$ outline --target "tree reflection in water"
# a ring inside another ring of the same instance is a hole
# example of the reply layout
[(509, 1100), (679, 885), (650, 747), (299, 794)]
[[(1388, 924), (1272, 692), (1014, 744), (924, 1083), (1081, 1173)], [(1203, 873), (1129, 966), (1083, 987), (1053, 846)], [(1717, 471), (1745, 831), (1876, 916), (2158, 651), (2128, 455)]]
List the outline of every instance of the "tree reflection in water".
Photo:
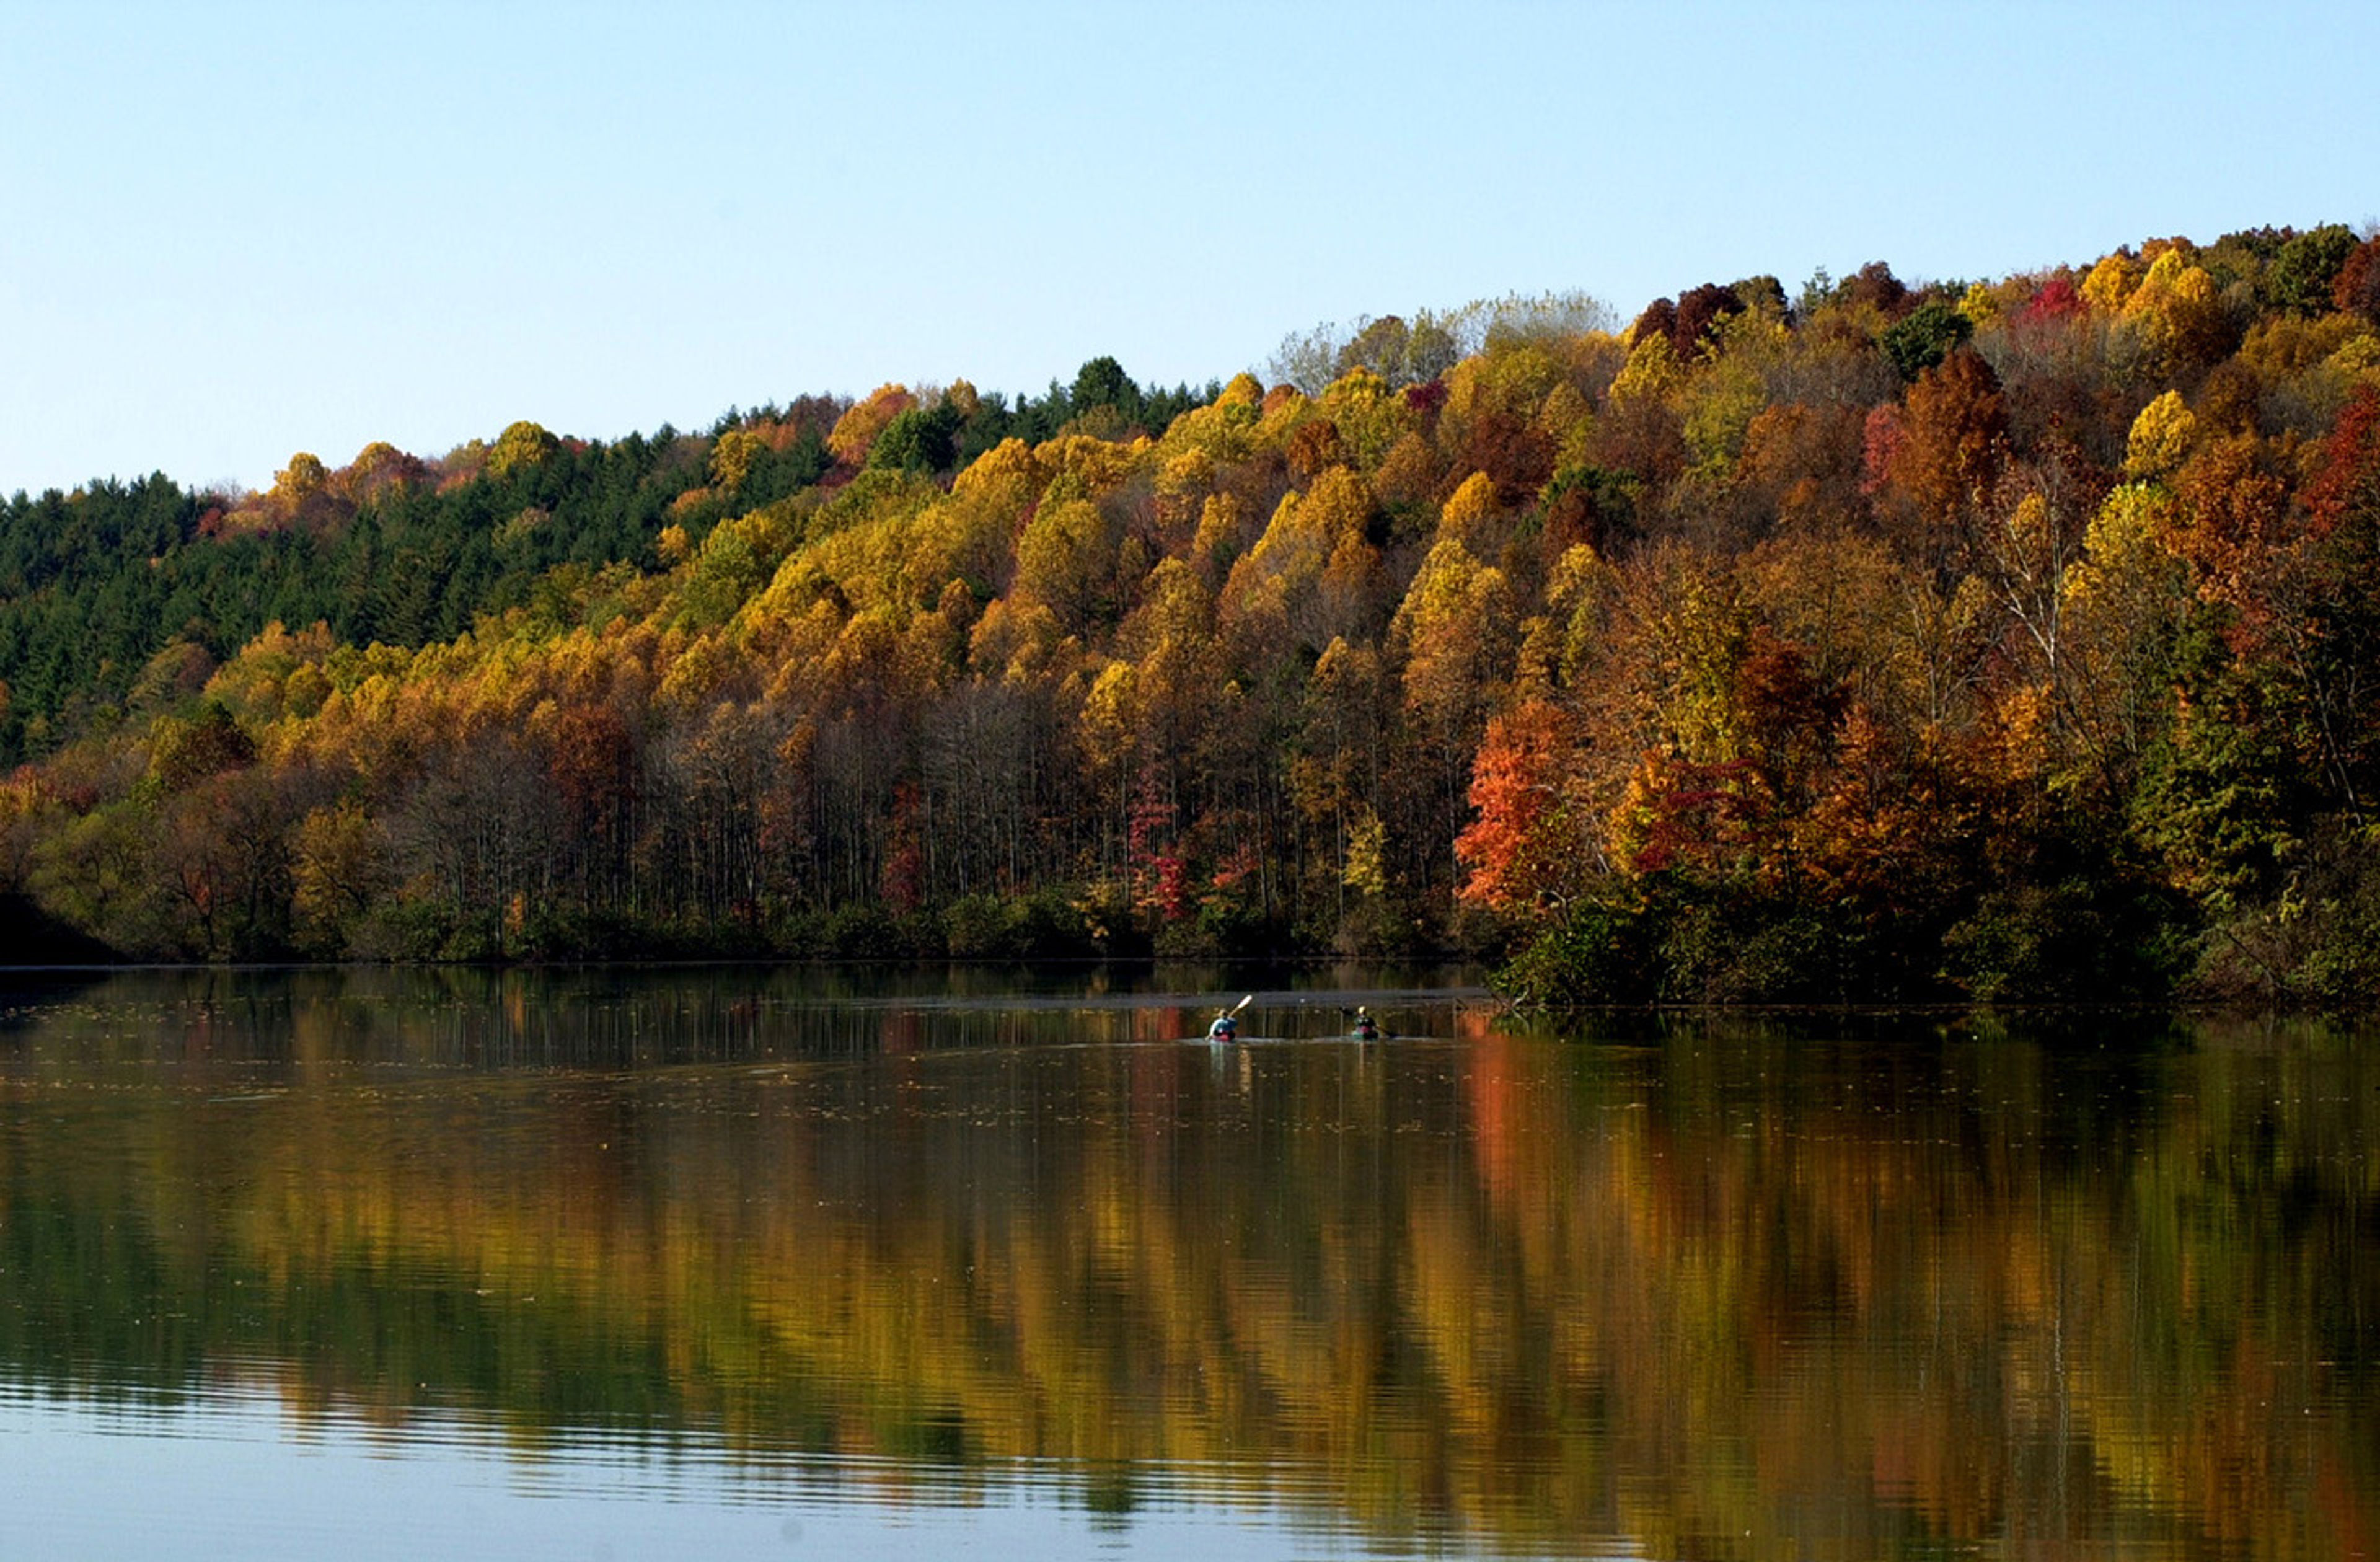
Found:
[(431, 1410), (493, 1412), (527, 1445), (595, 1432), (665, 1446), (703, 1439), (741, 1460), (847, 1459), (896, 1501), (906, 1479), (942, 1492), (1035, 1460), (1113, 1520), (1146, 1489), (1319, 1504), (1354, 1532), (1491, 1550), (1746, 1554), (1746, 1534), (1821, 1556), (2115, 1544), (2162, 1554), (2351, 1555), (2380, 1532), (2380, 1406), (2375, 1406), (2380, 1076), (2357, 1035), (2310, 1026), (1907, 1019), (1609, 1020), (1542, 1033), (1500, 1028), (1481, 1005), (1385, 994), (1391, 1042), (1337, 1040), (1334, 990), (1260, 999), (1252, 1030), (1281, 1039), (1220, 1049), (1200, 1042), (1208, 999), (1067, 991), (902, 994), (872, 980), (724, 972), (547, 979), (462, 973), (120, 978), (10, 999), (0, 1051), (0, 1369), (22, 1386), (140, 1399), (203, 1399), (213, 1382), (265, 1380), (298, 1414), (371, 1418), (396, 1435)]

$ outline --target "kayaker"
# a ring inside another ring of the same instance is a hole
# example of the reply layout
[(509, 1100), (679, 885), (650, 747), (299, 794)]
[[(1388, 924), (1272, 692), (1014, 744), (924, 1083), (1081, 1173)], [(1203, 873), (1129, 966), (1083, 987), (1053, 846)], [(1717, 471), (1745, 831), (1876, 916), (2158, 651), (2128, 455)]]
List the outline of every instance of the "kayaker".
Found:
[(1210, 1042), (1228, 1043), (1236, 1039), (1237, 1020), (1234, 1011), (1225, 1010), (1219, 1013), (1208, 1028), (1208, 1038)]
[(1366, 1042), (1378, 1041), (1380, 1035), (1379, 1027), (1366, 1007), (1359, 1007), (1356, 1012), (1353, 1033), (1355, 1039)]

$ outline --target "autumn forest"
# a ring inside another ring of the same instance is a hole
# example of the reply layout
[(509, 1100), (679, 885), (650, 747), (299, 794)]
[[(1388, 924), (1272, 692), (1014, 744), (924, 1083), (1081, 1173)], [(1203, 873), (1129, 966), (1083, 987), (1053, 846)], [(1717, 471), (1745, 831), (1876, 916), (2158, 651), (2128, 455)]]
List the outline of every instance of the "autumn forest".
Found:
[(584, 441), (524, 421), (433, 458), (372, 444), (342, 467), (299, 453), (264, 493), (189, 490), (161, 474), (0, 503), (0, 934), (15, 958), (518, 960), (701, 955), (965, 958), (1459, 954), (1496, 961), (1514, 995), (1541, 1004), (2204, 998), (2358, 1002), (2380, 970), (2380, 238), (2330, 226), (2167, 238), (1998, 280), (1903, 281), (1879, 262), (1848, 277), (1702, 283), (1626, 318), (1581, 295), (1518, 297), (1315, 328), (1228, 384), (1144, 388), (1110, 357), (1035, 396), (925, 384), (729, 411), (707, 430)]

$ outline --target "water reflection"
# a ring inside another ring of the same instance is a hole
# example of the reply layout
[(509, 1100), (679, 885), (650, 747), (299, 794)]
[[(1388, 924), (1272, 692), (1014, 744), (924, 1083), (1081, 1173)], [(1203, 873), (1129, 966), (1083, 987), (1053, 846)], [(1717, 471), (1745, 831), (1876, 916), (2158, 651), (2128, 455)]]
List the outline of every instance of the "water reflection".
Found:
[[(569, 1488), (622, 1458), (748, 1499), (807, 1491), (838, 1519), (1045, 1500), (1075, 1516), (1075, 1535), (1185, 1536), (1219, 1513), (1267, 1515), (1326, 1544), (1488, 1553), (1869, 1556), (1949, 1550), (2367, 1555), (2380, 1499), (2380, 1270), (2364, 1251), (2380, 1231), (2380, 1074), (2355, 1036), (2311, 1026), (1630, 1019), (1538, 1034), (1498, 1028), (1478, 1002), (1343, 973), (1260, 994), (1247, 1045), (1196, 1043), (1220, 977), (1097, 989), (1079, 972), (1019, 992), (957, 990), (935, 977), (721, 973), (334, 973), (287, 977), (135, 977), (0, 998), (0, 1362), (20, 1405), (67, 1401), (130, 1425), (261, 1396), (288, 1436), (371, 1436), (400, 1451), (465, 1450)], [(1372, 1046), (1334, 1039), (1354, 1001), (1380, 1010), (1396, 1039)]]
[[(343, 969), (285, 972), (0, 973), (0, 1072), (124, 1070), (139, 1073), (203, 1064), (235, 1067), (298, 1064), (468, 1069), (616, 1069), (783, 1057), (868, 1057), (918, 1049), (1176, 1041), (1203, 1035), (1227, 975), (1234, 994), (1250, 988), (1245, 974), (1184, 964), (1159, 971), (1057, 967), (1036, 970), (967, 967), (615, 968), (581, 970)], [(1342, 1035), (1357, 1003), (1395, 1005), (1411, 1034), (1451, 1035), (1451, 1014), (1485, 1007), (1485, 990), (1462, 984), (1470, 972), (1437, 968), (1389, 972), (1327, 968), (1256, 982), (1250, 1040), (1291, 1041)]]

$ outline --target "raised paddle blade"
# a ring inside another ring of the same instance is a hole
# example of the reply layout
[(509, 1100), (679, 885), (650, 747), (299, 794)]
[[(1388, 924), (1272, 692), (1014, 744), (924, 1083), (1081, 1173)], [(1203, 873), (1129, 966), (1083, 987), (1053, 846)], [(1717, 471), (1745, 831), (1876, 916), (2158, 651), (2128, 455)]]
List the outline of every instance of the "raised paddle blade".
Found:
[(1253, 1002), (1253, 993), (1243, 997), (1229, 1012), (1235, 1015)]

